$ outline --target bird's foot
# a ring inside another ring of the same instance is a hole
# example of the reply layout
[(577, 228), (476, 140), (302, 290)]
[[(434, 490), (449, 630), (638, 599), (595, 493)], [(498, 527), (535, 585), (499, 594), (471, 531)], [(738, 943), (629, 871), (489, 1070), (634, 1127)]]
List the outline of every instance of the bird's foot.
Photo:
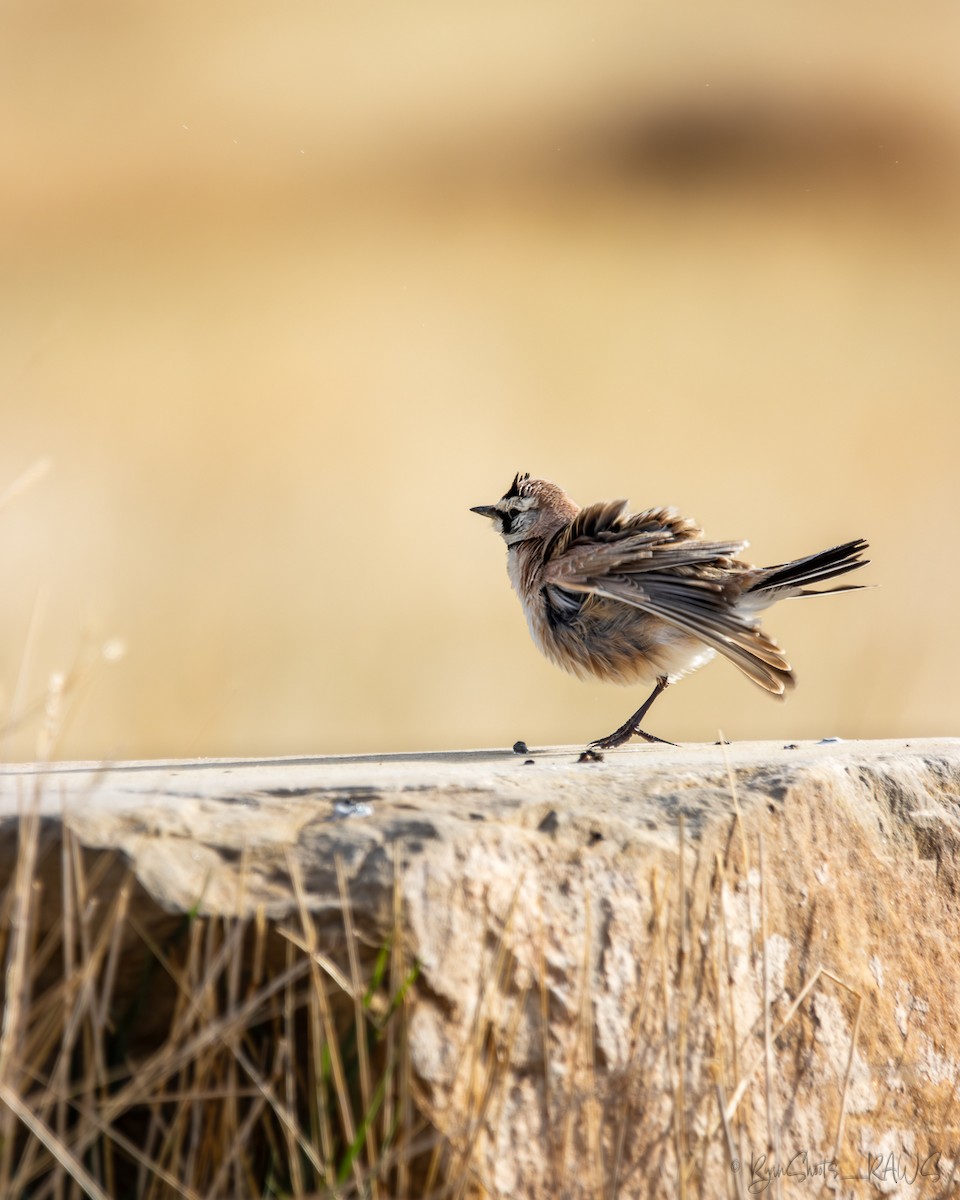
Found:
[(591, 742), (588, 748), (595, 750), (606, 750), (616, 748), (626, 743), (633, 736), (638, 736), (651, 743), (656, 743), (671, 746), (677, 746), (674, 743), (650, 734), (638, 727), (628, 722), (606, 737)]

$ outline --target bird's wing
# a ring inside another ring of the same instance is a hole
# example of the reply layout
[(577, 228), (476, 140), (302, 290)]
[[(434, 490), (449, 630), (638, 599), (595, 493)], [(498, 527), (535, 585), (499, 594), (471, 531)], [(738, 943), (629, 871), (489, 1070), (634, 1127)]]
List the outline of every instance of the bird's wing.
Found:
[(622, 517), (623, 501), (587, 508), (551, 542), (545, 559), (543, 584), (621, 603), (658, 618), (694, 636), (729, 659), (760, 687), (780, 696), (794, 681), (790, 666), (779, 646), (760, 630), (754, 618), (737, 610), (736, 602), (754, 571), (733, 557), (745, 547), (745, 542), (700, 542), (698, 527), (669, 509), (655, 509), (630, 517)]
[(675, 508), (660, 507), (633, 514), (624, 514), (628, 502), (623, 499), (593, 504), (582, 509), (573, 520), (555, 535), (547, 554), (564, 555), (572, 546), (584, 546), (598, 542), (605, 545), (638, 539), (638, 543), (656, 541), (684, 541), (699, 537), (701, 531), (695, 522), (681, 516)]

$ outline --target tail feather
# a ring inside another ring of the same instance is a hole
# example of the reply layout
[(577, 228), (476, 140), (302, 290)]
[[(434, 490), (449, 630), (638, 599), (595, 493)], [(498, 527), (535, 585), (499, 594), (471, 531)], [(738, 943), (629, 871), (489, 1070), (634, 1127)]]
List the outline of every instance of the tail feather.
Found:
[(780, 592), (781, 596), (775, 597), (827, 594), (849, 590), (859, 590), (862, 585), (846, 585), (820, 590), (806, 590), (810, 584), (822, 582), (847, 573), (866, 565), (870, 561), (862, 558), (862, 552), (868, 548), (868, 543), (863, 539), (857, 539), (832, 548), (786, 563), (764, 569), (749, 589), (750, 593), (763, 593)]

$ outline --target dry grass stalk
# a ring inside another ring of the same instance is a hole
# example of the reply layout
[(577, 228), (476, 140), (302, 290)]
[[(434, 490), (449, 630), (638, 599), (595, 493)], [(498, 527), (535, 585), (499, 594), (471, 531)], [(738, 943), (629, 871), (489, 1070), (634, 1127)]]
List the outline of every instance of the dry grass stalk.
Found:
[[(357, 1044), (361, 1098), (361, 1107), (364, 1114), (370, 1114), (373, 1102), (373, 1091), (367, 1039), (363, 1034), (367, 1025), (363, 1003), (363, 984), (361, 980), (359, 958), (352, 916), (352, 910), (342, 858), (338, 855), (335, 861), (350, 971), (351, 988), (353, 999), (354, 1027), (358, 1033)], [(369, 1165), (375, 1164), (378, 1158), (375, 1126), (373, 1121), (364, 1120), (363, 1131)], [(371, 1179), (371, 1200), (379, 1200), (380, 1193), (376, 1178)]]
[(677, 902), (678, 922), (677, 929), (676, 1008), (676, 1063), (674, 1116), (679, 1190), (680, 1200), (685, 1200), (687, 1193), (687, 1152), (686, 1119), (687, 1101), (685, 1081), (687, 1066), (687, 1010), (686, 979), (689, 968), (689, 952), (687, 944), (687, 910), (688, 900), (685, 875), (685, 823), (682, 811), (678, 819), (677, 890)]
[[(29, 948), (34, 935), (35, 891), (34, 887), (39, 839), (39, 797), (35, 796), (27, 810), (21, 814), (21, 841), (10, 896), (10, 917), (5, 939), (7, 955), (6, 981), (2, 1025), (0, 1029), (0, 1088), (18, 1095), (24, 1077), (17, 1049), (24, 1039), (30, 1003)], [(4, 1192), (11, 1178), (15, 1123), (13, 1107), (6, 1105), (0, 1117), (0, 1194)]]
[[(392, 940), (389, 966), (390, 976), (389, 994), (393, 997), (400, 997), (399, 1020), (387, 1022), (387, 1062), (396, 1079), (397, 1110), (393, 1105), (394, 1089), (387, 1088), (385, 1111), (386, 1145), (396, 1141), (396, 1130), (415, 1131), (412, 1074), (408, 1028), (411, 1005), (408, 981), (411, 977), (412, 963), (408, 956), (404, 931), (402, 882), (403, 878), (402, 849), (398, 841), (394, 847), (392, 926)], [(397, 1167), (396, 1200), (407, 1200), (411, 1193), (410, 1163), (413, 1155), (396, 1151)], [(442, 1142), (439, 1138), (431, 1138), (431, 1159)]]
[[(318, 943), (315, 925), (308, 907), (298, 864), (293, 856), (288, 855), (288, 868), (309, 953), (313, 986), (310, 993), (314, 1045), (325, 1048), (329, 1054), (339, 1112), (347, 1140), (352, 1144), (356, 1135), (355, 1123), (347, 1087), (340, 1048), (326, 985), (321, 976), (316, 955)], [(354, 1162), (352, 1169), (358, 1187), (361, 1181), (359, 1165)], [(331, 1117), (325, 1106), (322, 1119), (330, 1121)], [(322, 1078), (323, 1068), (322, 1059), (317, 1061)], [(332, 1137), (328, 1130), (327, 1140), (332, 1143)]]
[(772, 1156), (775, 1151), (776, 1137), (774, 1111), (773, 1070), (773, 1049), (771, 1023), (771, 1005), (767, 923), (767, 905), (765, 861), (762, 831), (758, 836), (758, 856), (760, 876), (760, 927), (762, 962), (762, 982), (763, 1049), (764, 1055), (766, 1112), (767, 1124), (767, 1153)]
[[(47, 1149), (54, 1158), (85, 1191), (94, 1200), (110, 1200), (110, 1194), (99, 1187), (96, 1181), (70, 1151), (56, 1136), (53, 1131), (36, 1117), (27, 1103), (11, 1088), (4, 1083), (0, 1083), (0, 1100), (11, 1114), (15, 1115), (26, 1127)], [(17, 1194), (7, 1192), (3, 1194)]]
[[(655, 944), (652, 938), (646, 956), (642, 961), (640, 971), (642, 988), (632, 1026), (628, 1053), (625, 1066), (625, 1076), (629, 1081), (639, 1069), (639, 1060), (647, 1011), (647, 1001), (651, 991), (651, 984), (654, 974), (652, 958)], [(610, 1194), (614, 1198), (619, 1194), (620, 1179), (624, 1161), (624, 1148), (629, 1122), (633, 1114), (628, 1092), (620, 1111), (616, 1114), (612, 1176)]]
[(583, 1063), (583, 1073), (579, 1086), (585, 1122), (586, 1161), (585, 1166), (589, 1181), (589, 1192), (598, 1200), (602, 1200), (604, 1191), (603, 1181), (604, 1171), (601, 1140), (601, 1108), (598, 1097), (596, 1062), (596, 1043), (594, 1007), (592, 999), (594, 964), (593, 916), (589, 892), (584, 890), (584, 941), (580, 990), (577, 1049), (577, 1059)]

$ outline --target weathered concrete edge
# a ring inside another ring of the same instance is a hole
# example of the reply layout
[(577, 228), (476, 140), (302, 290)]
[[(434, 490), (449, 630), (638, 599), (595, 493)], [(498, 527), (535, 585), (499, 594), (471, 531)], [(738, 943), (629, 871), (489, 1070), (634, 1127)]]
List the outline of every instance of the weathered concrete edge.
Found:
[(24, 813), (34, 813), (44, 822), (46, 839), (56, 841), (63, 822), (84, 847), (120, 850), (148, 891), (165, 907), (190, 909), (202, 898), (202, 910), (225, 914), (237, 912), (239, 877), (243, 872), (243, 910), (260, 905), (274, 918), (290, 911), (292, 901), (286, 865), (292, 853), (306, 874), (311, 908), (337, 908), (340, 896), (333, 863), (337, 855), (344, 861), (351, 890), (376, 909), (389, 894), (396, 861), (407, 867), (443, 844), (469, 842), (480, 823), (500, 825), (518, 854), (526, 843), (534, 860), (544, 839), (573, 857), (601, 831), (606, 842), (631, 855), (674, 855), (680, 814), (689, 845), (738, 809), (746, 815), (810, 784), (824, 789), (852, 776), (856, 821), (899, 829), (899, 841), (919, 846), (918, 857), (937, 857), (938, 830), (960, 821), (960, 763), (960, 739), (913, 739), (906, 741), (755, 743), (669, 747), (636, 746), (607, 755), (602, 763), (578, 764), (579, 747), (556, 747), (517, 755), (508, 749), (353, 756), (8, 765), (0, 769), (0, 868), (10, 869)]

